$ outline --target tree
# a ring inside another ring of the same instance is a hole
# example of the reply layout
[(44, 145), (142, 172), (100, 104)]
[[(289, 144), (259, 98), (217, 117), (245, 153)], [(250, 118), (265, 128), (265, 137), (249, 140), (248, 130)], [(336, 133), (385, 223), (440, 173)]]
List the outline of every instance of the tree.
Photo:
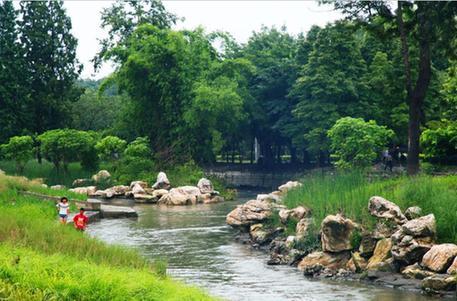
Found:
[(19, 133), (26, 125), (26, 118), (27, 112), (26, 108), (27, 102), (27, 88), (24, 84), (23, 70), (25, 61), (22, 56), (23, 52), (19, 43), (19, 32), (17, 26), (17, 11), (14, 9), (12, 1), (6, 1), (2, 0), (0, 3), (0, 117), (0, 126), (1, 130), (0, 137), (0, 143), (6, 141), (7, 138)]
[(107, 136), (96, 143), (95, 147), (99, 157), (103, 160), (109, 161), (114, 160), (118, 160), (125, 149), (127, 144), (126, 141), (115, 136)]
[(330, 139), (330, 143), (333, 155), (336, 159), (336, 165), (341, 168), (356, 167), (369, 167), (378, 156), (382, 149), (389, 141), (393, 137), (394, 132), (386, 127), (377, 125), (373, 120), (366, 122), (361, 118), (344, 117), (338, 120), (328, 132), (327, 134)]
[(319, 164), (326, 164), (329, 148), (327, 132), (337, 120), (343, 116), (364, 117), (367, 111), (368, 103), (365, 99), (367, 88), (362, 79), (366, 72), (366, 64), (361, 55), (359, 44), (354, 35), (354, 27), (346, 22), (337, 22), (320, 30), (313, 44), (313, 48), (309, 55), (307, 64), (303, 68), (289, 96), (294, 98), (296, 103), (293, 113), (296, 120), (295, 124), (298, 128), (294, 133), (299, 136), (295, 140), (304, 139), (308, 152), (318, 159)]
[(29, 89), (30, 103), (28, 107), (30, 118), (28, 122), (29, 130), (34, 133), (41, 133), (47, 129), (65, 126), (68, 119), (68, 103), (77, 99), (81, 93), (81, 89), (75, 89), (74, 83), (82, 69), (76, 58), (77, 39), (71, 34), (71, 20), (66, 14), (62, 1), (32, 1), (20, 3), (22, 16), (20, 23), (21, 34), (20, 38), (24, 52), (26, 64), (23, 71), (27, 79), (27, 85)]
[[(350, 17), (362, 22), (382, 34), (391, 34), (400, 40), (404, 70), (404, 84), (406, 92), (406, 101), (409, 106), (408, 143), (408, 174), (413, 175), (419, 171), (419, 151), (420, 127), (423, 110), (423, 104), (429, 87), (432, 74), (432, 60), (437, 51), (431, 51), (435, 48), (440, 51), (455, 56), (454, 42), (456, 37), (456, 30), (449, 30), (456, 27), (457, 6), (454, 2), (407, 1), (398, 1), (396, 11), (389, 2), (379, 1), (366, 2), (338, 1), (330, 2)], [(411, 56), (411, 46), (417, 47), (419, 53), (417, 61)], [(413, 66), (414, 62), (418, 65)]]
[(455, 163), (457, 160), (457, 121), (442, 120), (442, 121), (429, 124), (429, 128), (422, 132), (420, 141), (424, 154), (424, 158), (430, 161), (442, 163)]
[(101, 29), (108, 29), (108, 37), (100, 41), (101, 49), (93, 59), (95, 70), (99, 67), (102, 61), (111, 60), (117, 63), (121, 63), (125, 61), (127, 57), (123, 53), (118, 51), (119, 48), (129, 48), (129, 40), (134, 31), (140, 26), (144, 24), (149, 24), (161, 29), (167, 29), (176, 23), (177, 18), (174, 14), (167, 12), (165, 8), (160, 0), (151, 0), (125, 1), (117, 0), (111, 7), (103, 9), (101, 16)]
[(95, 168), (97, 161), (97, 155), (95, 149), (97, 138), (97, 134), (71, 129), (58, 129), (56, 130), (50, 130), (38, 136), (38, 139), (41, 144), (41, 150), (42, 154), (48, 161), (52, 162), (58, 171), (62, 166), (65, 172), (68, 170), (68, 164), (71, 162), (81, 162), (82, 166), (91, 169)]
[(10, 160), (14, 160), (16, 164), (16, 169), (19, 174), (23, 173), (26, 164), (33, 156), (33, 141), (32, 137), (28, 136), (16, 136), (10, 138), (8, 143), (1, 146), (0, 150), (4, 158)]

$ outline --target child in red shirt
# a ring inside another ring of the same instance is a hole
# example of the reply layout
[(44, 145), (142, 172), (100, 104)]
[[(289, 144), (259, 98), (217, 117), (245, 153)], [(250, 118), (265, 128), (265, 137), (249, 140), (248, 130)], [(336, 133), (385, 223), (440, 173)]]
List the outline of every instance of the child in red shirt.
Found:
[(84, 215), (84, 208), (80, 208), (80, 213), (74, 216), (73, 220), (75, 228), (80, 231), (84, 231), (88, 222), (88, 217)]

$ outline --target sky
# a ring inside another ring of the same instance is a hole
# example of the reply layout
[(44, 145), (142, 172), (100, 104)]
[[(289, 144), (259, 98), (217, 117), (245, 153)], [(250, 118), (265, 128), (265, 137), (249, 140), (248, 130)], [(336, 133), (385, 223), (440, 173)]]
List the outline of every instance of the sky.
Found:
[[(174, 13), (180, 17), (184, 17), (184, 21), (178, 23), (174, 29), (191, 29), (201, 25), (209, 32), (217, 30), (222, 30), (231, 33), (239, 43), (246, 43), (253, 31), (258, 31), (262, 25), (280, 27), (285, 25), (290, 33), (295, 35), (301, 32), (306, 32), (314, 25), (323, 26), (329, 22), (342, 18), (341, 14), (335, 11), (329, 6), (320, 6), (316, 1), (234, 1), (222, 0), (215, 1), (169, 0), (163, 2), (167, 10)], [(65, 6), (73, 24), (73, 33), (78, 40), (78, 46), (77, 53), (79, 61), (85, 65), (81, 75), (82, 78), (103, 78), (113, 71), (113, 66), (109, 63), (104, 64), (101, 70), (95, 74), (90, 61), (99, 48), (98, 39), (105, 37), (106, 33), (100, 27), (100, 13), (102, 9), (111, 5), (113, 1), (65, 1)]]

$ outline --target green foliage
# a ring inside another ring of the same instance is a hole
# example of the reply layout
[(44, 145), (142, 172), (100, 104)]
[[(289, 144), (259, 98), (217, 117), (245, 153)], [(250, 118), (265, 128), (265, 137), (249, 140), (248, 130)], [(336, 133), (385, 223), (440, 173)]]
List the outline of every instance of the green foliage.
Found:
[(96, 143), (95, 148), (101, 160), (111, 161), (112, 160), (118, 160), (126, 148), (127, 143), (126, 141), (115, 136), (107, 136)]
[(318, 229), (322, 221), (327, 215), (341, 212), (349, 218), (363, 225), (370, 230), (377, 220), (368, 213), (367, 206), (369, 198), (376, 195), (381, 196), (397, 204), (403, 211), (411, 206), (418, 206), (422, 208), (424, 214), (434, 213), (437, 223), (438, 241), (457, 243), (457, 205), (455, 201), (455, 191), (457, 187), (457, 176), (451, 176), (442, 177), (418, 176), (413, 178), (403, 177), (392, 179), (369, 179), (365, 173), (360, 172), (342, 173), (338, 172), (332, 175), (311, 175), (302, 179), (303, 186), (289, 192), (284, 202), (289, 209), (301, 205), (312, 209), (314, 226)]
[(384, 147), (394, 135), (393, 131), (383, 126), (377, 125), (375, 121), (366, 122), (360, 118), (345, 117), (336, 121), (335, 125), (327, 132), (331, 142), (331, 147), (337, 160), (336, 165), (341, 168), (356, 167), (365, 167), (370, 166)]
[(443, 122), (431, 124), (431, 127), (423, 131), (420, 139), (423, 152), (425, 159), (430, 161), (443, 163), (454, 162), (457, 160), (456, 153), (457, 155), (457, 121), (453, 121), (443, 120)]
[(149, 145), (149, 139), (146, 137), (138, 137), (128, 145), (125, 149), (124, 154), (126, 157), (137, 158), (150, 158), (151, 156), (151, 151)]
[(71, 162), (80, 162), (85, 167), (92, 169), (94, 168), (97, 162), (97, 158), (95, 148), (97, 138), (97, 134), (71, 129), (59, 129), (48, 131), (38, 136), (38, 140), (41, 144), (41, 151), (44, 157), (51, 162), (52, 162), (57, 170), (62, 166), (65, 171), (69, 170), (67, 165)]
[(16, 169), (18, 173), (22, 173), (24, 171), (25, 165), (33, 156), (33, 145), (34, 143), (32, 137), (28, 136), (16, 136), (10, 138), (8, 143), (0, 146), (0, 152), (5, 159), (10, 160), (14, 160), (16, 164)]

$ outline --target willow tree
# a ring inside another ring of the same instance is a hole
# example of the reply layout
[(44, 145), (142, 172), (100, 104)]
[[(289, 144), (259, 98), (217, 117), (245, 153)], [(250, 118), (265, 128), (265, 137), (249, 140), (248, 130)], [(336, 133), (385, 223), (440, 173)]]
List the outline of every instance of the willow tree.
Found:
[[(406, 92), (406, 101), (409, 106), (408, 141), (408, 162), (407, 166), (408, 174), (413, 175), (419, 171), (419, 151), (420, 125), (423, 118), (423, 104), (428, 92), (432, 75), (432, 66), (434, 58), (445, 53), (450, 57), (455, 56), (456, 49), (454, 44), (457, 33), (456, 28), (457, 2), (399, 1), (394, 6), (392, 2), (378, 1), (346, 1), (342, 0), (332, 1), (325, 0), (322, 2), (332, 3), (336, 9), (340, 10), (350, 18), (355, 19), (380, 35), (387, 36), (400, 40), (404, 72), (404, 85)], [(418, 49), (417, 57), (412, 54), (412, 49)]]

